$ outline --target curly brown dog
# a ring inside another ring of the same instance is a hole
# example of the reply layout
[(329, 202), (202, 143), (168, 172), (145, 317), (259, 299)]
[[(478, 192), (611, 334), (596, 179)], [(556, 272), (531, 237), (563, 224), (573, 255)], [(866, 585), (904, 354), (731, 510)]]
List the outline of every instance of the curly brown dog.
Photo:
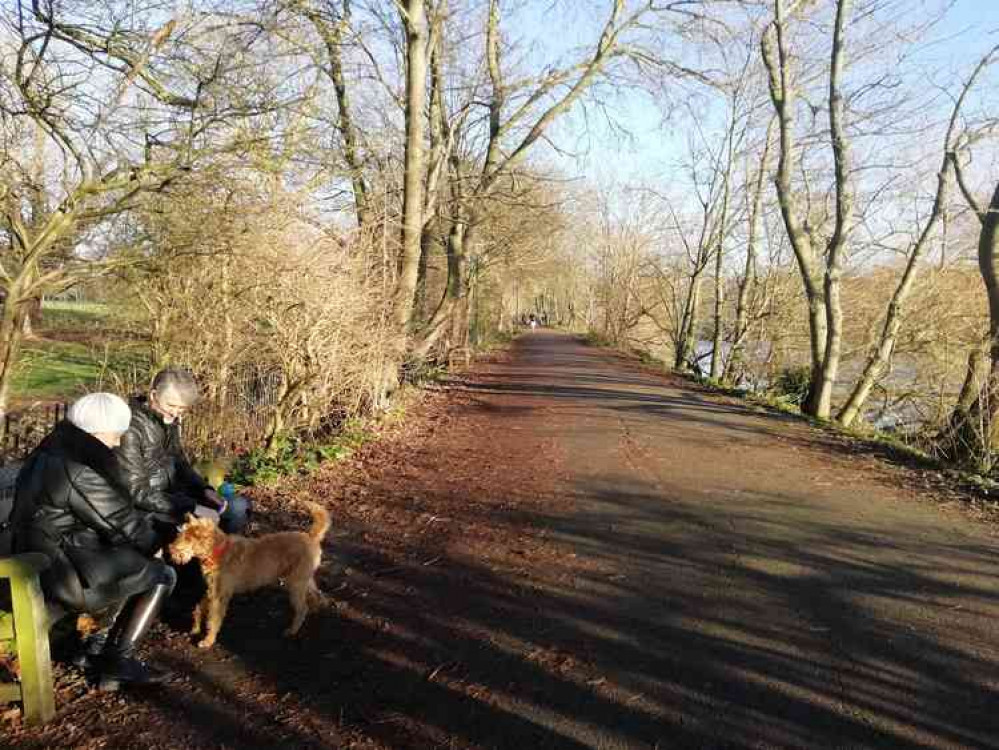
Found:
[(201, 634), (203, 620), (207, 615), (207, 630), (204, 638), (197, 644), (201, 648), (209, 648), (214, 644), (232, 596), (281, 582), (287, 587), (294, 614), (292, 622), (284, 634), (293, 636), (301, 627), (310, 608), (322, 600), (322, 596), (315, 583), (314, 575), (321, 561), (321, 542), (330, 525), (329, 516), (325, 509), (313, 503), (306, 503), (312, 516), (312, 525), (308, 532), (279, 532), (252, 539), (223, 533), (212, 519), (189, 517), (169, 549), (172, 560), (182, 564), (198, 558), (206, 581), (208, 592), (194, 609), (191, 634)]

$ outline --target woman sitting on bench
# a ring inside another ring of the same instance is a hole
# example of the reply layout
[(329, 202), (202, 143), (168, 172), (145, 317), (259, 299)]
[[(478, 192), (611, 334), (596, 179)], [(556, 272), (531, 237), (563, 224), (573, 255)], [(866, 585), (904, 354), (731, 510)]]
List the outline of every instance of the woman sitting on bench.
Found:
[(106, 613), (104, 631), (90, 638), (77, 663), (95, 670), (100, 690), (116, 690), (121, 684), (158, 682), (164, 675), (134, 657), (135, 647), (147, 632), (177, 579), (172, 568), (149, 554), (157, 538), (144, 512), (136, 509), (112, 450), (130, 424), (130, 407), (114, 394), (96, 393), (82, 397), (71, 406), (64, 421), (57, 425), (28, 458), (18, 476), (12, 518), (14, 552), (43, 552), (52, 563), (40, 578), (48, 606), (58, 613)]

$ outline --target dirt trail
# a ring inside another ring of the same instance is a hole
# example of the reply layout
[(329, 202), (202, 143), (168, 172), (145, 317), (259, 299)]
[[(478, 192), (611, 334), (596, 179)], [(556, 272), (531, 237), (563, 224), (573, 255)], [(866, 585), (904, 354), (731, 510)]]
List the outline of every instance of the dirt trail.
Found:
[(246, 598), (234, 605), (217, 650), (203, 655), (179, 632), (187, 617), (180, 601), (152, 655), (179, 673), (165, 688), (124, 698), (85, 692), (63, 671), (63, 719), (57, 727), (9, 734), (11, 747), (321, 748), (999, 748), (999, 562), (993, 529), (918, 492), (919, 473), (841, 449), (808, 426), (696, 390), (554, 332), (537, 332), (520, 340), (507, 358), (482, 366), (430, 399), (408, 430), (363, 451), (349, 472), (337, 467), (259, 497), (264, 529), (297, 523), (283, 508), (297, 495), (326, 500), (337, 521), (324, 580), (333, 604), (308, 622), (300, 639), (289, 643), (278, 635), (288, 613), (279, 593)]

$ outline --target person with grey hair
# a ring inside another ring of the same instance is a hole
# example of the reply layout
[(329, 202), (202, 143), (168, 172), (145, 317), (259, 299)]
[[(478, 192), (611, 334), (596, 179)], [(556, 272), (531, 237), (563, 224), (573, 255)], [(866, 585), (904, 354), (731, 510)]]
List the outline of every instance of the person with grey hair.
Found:
[(173, 568), (151, 555), (156, 538), (148, 517), (134, 506), (128, 486), (112, 451), (131, 422), (131, 410), (122, 399), (110, 393), (94, 393), (77, 400), (68, 410), (66, 420), (58, 424), (27, 459), (17, 477), (11, 520), (14, 552), (42, 552), (51, 562), (40, 578), (50, 615), (50, 624), (71, 612), (103, 616), (104, 628), (89, 640), (75, 661), (80, 666), (96, 670), (99, 688), (114, 691), (123, 683), (145, 683), (159, 681), (164, 675), (135, 658), (135, 648), (146, 634), (177, 580)]
[(187, 513), (217, 518), (222, 529), (230, 533), (239, 532), (246, 526), (248, 506), (244, 498), (238, 496), (227, 501), (200, 475), (193, 469), (183, 450), (180, 429), (182, 418), (200, 399), (200, 391), (194, 376), (188, 370), (172, 368), (160, 371), (154, 378), (148, 395), (136, 397), (131, 403), (132, 415), (131, 422), (116, 451), (137, 506), (151, 514), (157, 525), (161, 546), (169, 544)]

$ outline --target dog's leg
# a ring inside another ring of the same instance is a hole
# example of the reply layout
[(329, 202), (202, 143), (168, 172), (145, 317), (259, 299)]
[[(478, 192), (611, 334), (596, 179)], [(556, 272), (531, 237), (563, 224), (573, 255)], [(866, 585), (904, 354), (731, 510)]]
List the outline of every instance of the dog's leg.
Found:
[(315, 582), (313, 577), (309, 582), (307, 590), (307, 598), (310, 611), (321, 607), (325, 602), (325, 597)]
[(293, 583), (289, 583), (289, 596), (292, 607), (294, 611), (292, 623), (285, 632), (285, 636), (291, 636), (296, 634), (300, 629), (309, 611), (308, 601), (309, 595), (309, 581), (303, 581), (300, 578)]
[(197, 635), (201, 633), (203, 617), (206, 609), (208, 608), (208, 594), (206, 594), (198, 603), (195, 607), (192, 614), (192, 626), (190, 631), (191, 635)]
[(230, 597), (228, 593), (217, 592), (213, 592), (215, 595), (208, 601), (207, 630), (205, 637), (198, 643), (198, 647), (204, 649), (210, 648), (215, 644), (218, 633), (228, 607)]
[(191, 634), (196, 636), (202, 632), (202, 625), (211, 610), (211, 602), (217, 598), (216, 587), (216, 577), (212, 574), (207, 574), (204, 579), (206, 587), (205, 594), (198, 603), (193, 613), (193, 618)]

